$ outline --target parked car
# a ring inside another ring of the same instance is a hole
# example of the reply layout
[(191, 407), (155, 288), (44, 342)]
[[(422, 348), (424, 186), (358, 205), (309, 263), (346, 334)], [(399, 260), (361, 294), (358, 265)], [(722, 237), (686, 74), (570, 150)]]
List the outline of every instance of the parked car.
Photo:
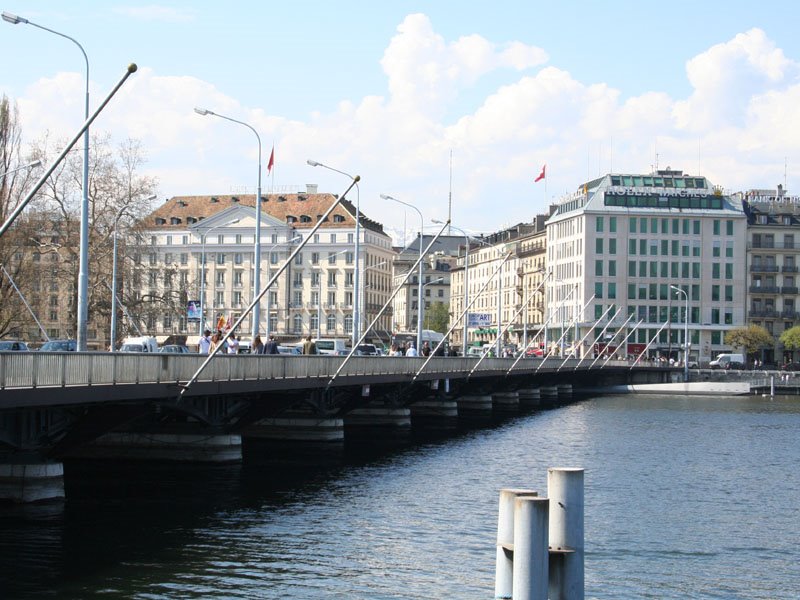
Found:
[(298, 355), (302, 354), (302, 346), (290, 346), (278, 345), (278, 350), (279, 354), (285, 354)]
[(158, 353), (169, 353), (188, 354), (189, 350), (187, 346), (183, 345), (172, 344), (168, 345), (165, 345), (159, 348)]
[(39, 350), (41, 352), (54, 352), (77, 351), (77, 340), (49, 340), (42, 345)]
[(0, 340), (0, 351), (7, 352), (5, 351), (18, 352), (20, 351), (25, 352), (30, 351), (26, 343), (22, 341), (14, 340)]
[(360, 356), (379, 356), (380, 352), (374, 344), (359, 344), (354, 354)]

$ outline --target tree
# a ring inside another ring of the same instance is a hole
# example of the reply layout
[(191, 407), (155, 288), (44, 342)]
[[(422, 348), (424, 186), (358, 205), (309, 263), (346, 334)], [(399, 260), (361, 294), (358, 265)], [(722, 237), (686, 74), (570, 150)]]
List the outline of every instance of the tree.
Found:
[(773, 337), (765, 328), (755, 325), (737, 328), (729, 331), (725, 337), (725, 343), (734, 347), (743, 347), (748, 356), (755, 354), (764, 347), (770, 347), (774, 345), (774, 341)]
[[(96, 133), (91, 138), (89, 173), (89, 263), (87, 304), (90, 342), (93, 346), (105, 348), (110, 325), (111, 292), (109, 286), (112, 270), (113, 238), (116, 223), (119, 240), (125, 240), (128, 232), (135, 231), (142, 219), (151, 209), (149, 201), (156, 187), (156, 179), (139, 174), (138, 169), (145, 159), (138, 141), (128, 140), (115, 149), (108, 134)], [(77, 323), (77, 288), (80, 246), (80, 219), (82, 195), (82, 153), (73, 151), (55, 168), (25, 212), (27, 221), (38, 222), (38, 228), (29, 238), (34, 243), (29, 252), (43, 266), (38, 271), (38, 287), (47, 294), (38, 305), (39, 310), (46, 314), (48, 326), (63, 336), (74, 337)], [(32, 144), (33, 153), (46, 164), (52, 163), (67, 143), (63, 141), (53, 142), (46, 133)], [(126, 245), (121, 243), (118, 258), (120, 264), (124, 266)], [(121, 207), (127, 207), (119, 221), (114, 223)], [(33, 281), (33, 294), (38, 291)]]
[(441, 302), (434, 302), (424, 315), (424, 320), (423, 329), (428, 329), (442, 333), (447, 332), (449, 320), (449, 305)]
[[(34, 333), (38, 339), (38, 328), (30, 316), (20, 294), (31, 293), (30, 281), (32, 254), (29, 250), (31, 245), (30, 236), (38, 229), (35, 224), (21, 215), (0, 239), (0, 264), (4, 268), (0, 273), (0, 336), (27, 337)], [(9, 173), (0, 179), (0, 222), (4, 223), (19, 205), (33, 185), (35, 178), (30, 169), (13, 170), (34, 160), (36, 155), (23, 156), (21, 149), (21, 129), (16, 105), (12, 105), (5, 95), (0, 99), (0, 174)]]
[(787, 350), (792, 350), (792, 351), (800, 349), (800, 326), (795, 326), (787, 330), (786, 330), (780, 335), (779, 340)]

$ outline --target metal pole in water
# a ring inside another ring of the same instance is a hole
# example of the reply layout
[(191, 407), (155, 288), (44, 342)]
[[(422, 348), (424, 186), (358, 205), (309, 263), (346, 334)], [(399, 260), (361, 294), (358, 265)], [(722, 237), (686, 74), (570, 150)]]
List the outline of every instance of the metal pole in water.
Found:
[(551, 556), (549, 567), (549, 597), (553, 600), (584, 600), (584, 469), (576, 468), (549, 468), (548, 473), (548, 495), (550, 503), (549, 520), (549, 541)]
[(773, 374), (770, 378), (770, 397), (774, 397), (774, 376)]
[(537, 491), (522, 489), (505, 489), (500, 490), (498, 518), (497, 550), (495, 586), (495, 600), (511, 600), (513, 592), (513, 562), (515, 502), (518, 497), (534, 497), (538, 495)]
[(513, 600), (548, 600), (548, 561), (549, 557), (548, 540), (549, 498), (528, 497), (517, 497), (515, 501), (514, 522), (513, 579)]

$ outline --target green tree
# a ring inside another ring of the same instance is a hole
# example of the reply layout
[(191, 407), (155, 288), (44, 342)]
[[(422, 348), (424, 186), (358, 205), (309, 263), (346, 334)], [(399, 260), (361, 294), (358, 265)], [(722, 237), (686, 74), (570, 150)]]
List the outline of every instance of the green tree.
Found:
[(725, 343), (734, 347), (743, 347), (748, 356), (755, 355), (758, 351), (764, 347), (770, 347), (774, 345), (774, 338), (766, 329), (760, 326), (750, 325), (751, 326), (737, 328), (729, 331), (725, 337)]
[(441, 302), (434, 302), (426, 312), (425, 311), (423, 328), (443, 333), (447, 331), (449, 320), (449, 305)]
[(787, 330), (786, 330), (780, 335), (779, 340), (787, 350), (796, 350), (800, 349), (800, 326), (795, 326)]

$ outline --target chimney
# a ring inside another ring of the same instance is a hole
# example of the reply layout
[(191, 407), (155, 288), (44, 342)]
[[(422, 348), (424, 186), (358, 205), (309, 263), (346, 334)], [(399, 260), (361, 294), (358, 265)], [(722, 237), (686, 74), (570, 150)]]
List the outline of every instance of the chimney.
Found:
[(318, 184), (306, 184), (306, 188), (307, 194), (317, 194), (318, 186)]

